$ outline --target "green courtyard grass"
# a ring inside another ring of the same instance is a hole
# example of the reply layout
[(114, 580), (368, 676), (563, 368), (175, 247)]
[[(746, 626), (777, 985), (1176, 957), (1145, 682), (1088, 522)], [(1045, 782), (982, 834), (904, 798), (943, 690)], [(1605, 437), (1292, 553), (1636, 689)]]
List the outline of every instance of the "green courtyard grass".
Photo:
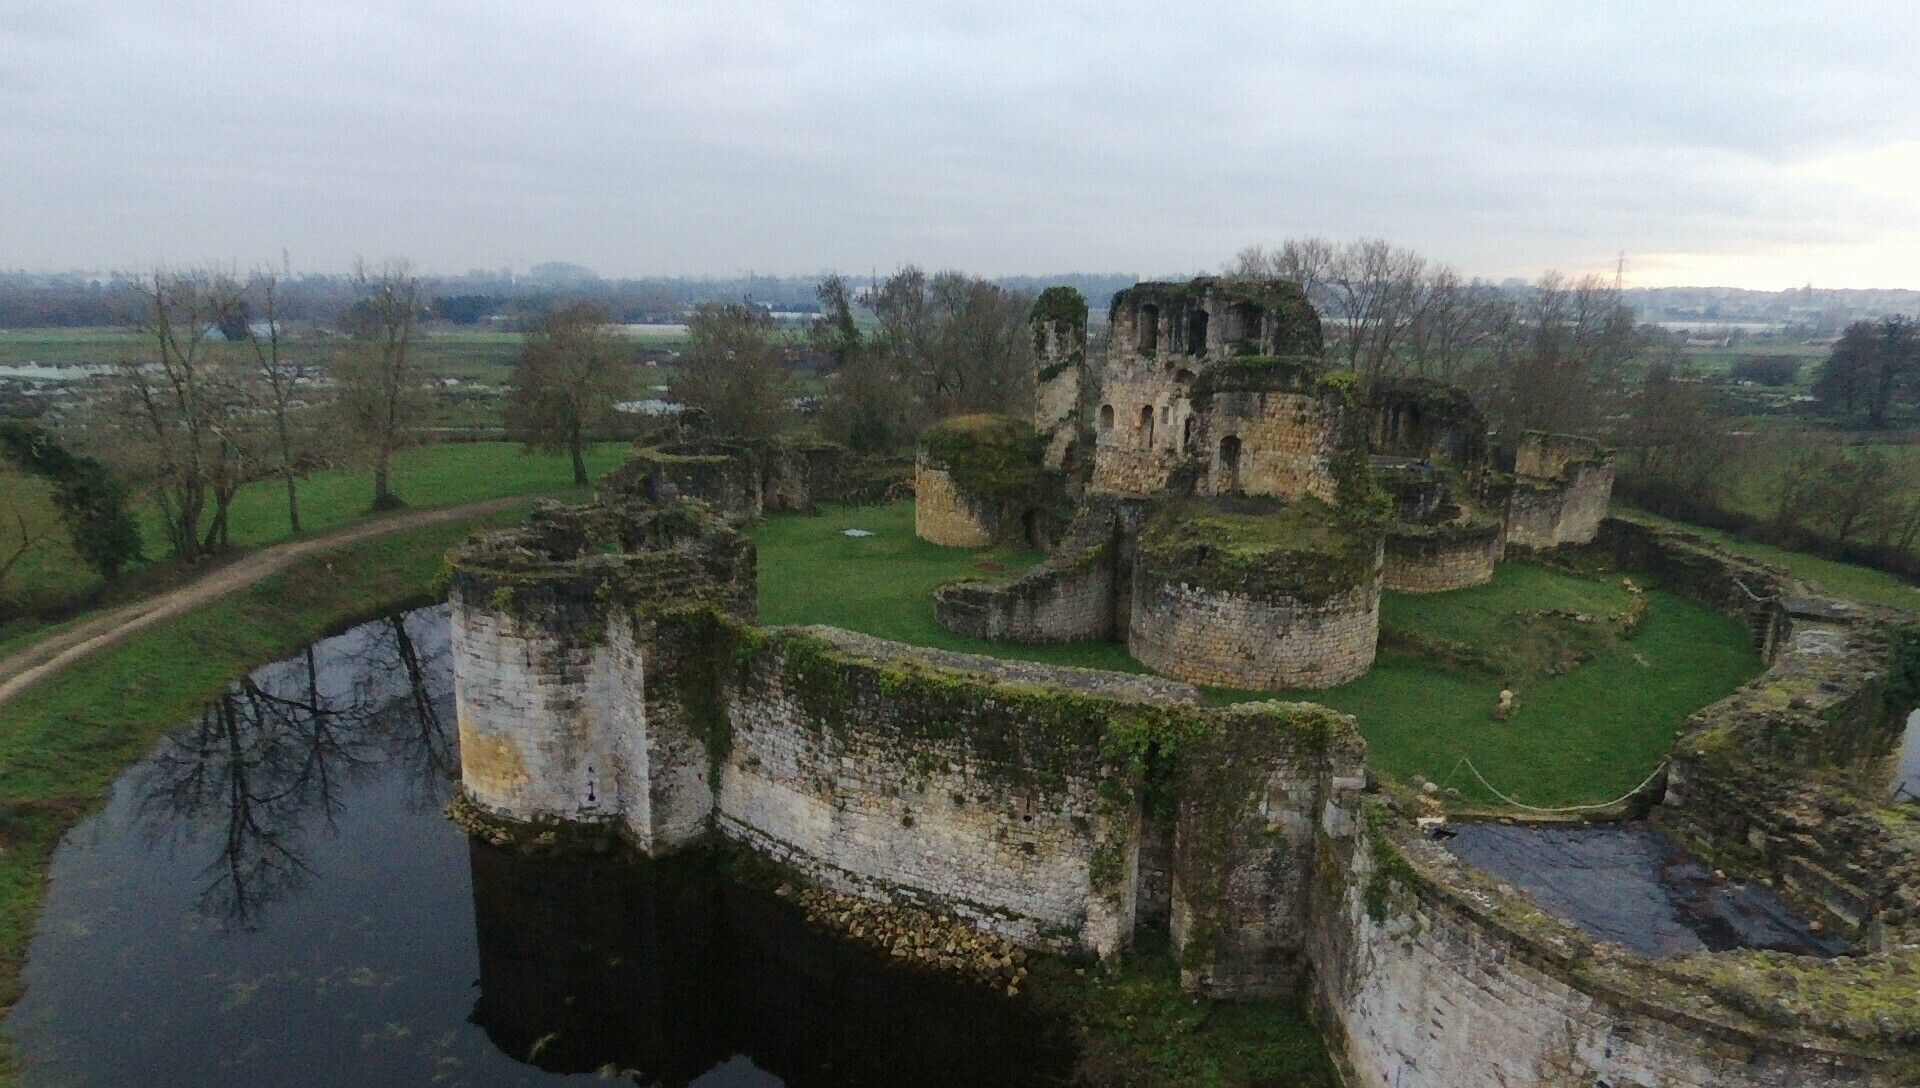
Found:
[[(1307, 699), (1356, 715), (1369, 746), (1372, 766), (1402, 779), (1417, 774), (1454, 786), (1475, 801), (1494, 801), (1457, 763), (1466, 756), (1502, 790), (1531, 805), (1554, 806), (1606, 801), (1631, 789), (1657, 766), (1689, 714), (1727, 694), (1762, 668), (1746, 631), (1737, 622), (1657, 588), (1648, 593), (1650, 614), (1633, 639), (1620, 639), (1601, 626), (1529, 617), (1549, 610), (1608, 616), (1625, 610), (1630, 596), (1617, 578), (1601, 580), (1509, 562), (1489, 586), (1428, 596), (1385, 594), (1382, 629), (1467, 645), (1489, 660), (1461, 663), (1407, 650), (1384, 649), (1374, 669), (1357, 681), (1330, 690), (1258, 693), (1213, 689), (1205, 693), (1216, 704), (1259, 698)], [(827, 507), (819, 518), (778, 515), (755, 529), (763, 623), (825, 623), (915, 644), (1065, 665), (1144, 672), (1119, 643), (1099, 642), (1047, 647), (985, 642), (952, 635), (934, 622), (932, 592), (939, 584), (970, 577), (1007, 577), (1036, 554), (937, 547), (913, 537), (911, 502), (871, 508)], [(1528, 666), (1539, 658), (1578, 650), (1592, 651), (1592, 660), (1554, 677)], [(1504, 723), (1492, 715), (1501, 688), (1511, 684), (1518, 693), (1518, 710)], [(872, 538), (845, 538), (847, 527), (870, 529)]]
[[(251, 588), (130, 638), (26, 690), (0, 711), (0, 1005), (10, 1005), (18, 994), (20, 968), (43, 892), (47, 863), (62, 833), (103, 802), (113, 780), (170, 729), (182, 724), (237, 676), (358, 621), (437, 599), (444, 591), (444, 552), (477, 528), (515, 522), (526, 514), (523, 507), (492, 516), (386, 536), (332, 553), (309, 558)], [(0, 1081), (8, 1080), (9, 1052), (0, 1036)]]
[[(572, 487), (571, 464), (564, 455), (525, 454), (516, 442), (435, 444), (403, 451), (393, 460), (392, 489), (415, 508), (441, 507), (498, 498), (552, 492)], [(6, 612), (43, 608), (91, 594), (101, 587), (97, 575), (79, 560), (63, 530), (50, 536), (16, 567), (0, 592), (0, 652), (47, 633), (33, 621), (3, 622)], [(373, 518), (368, 508), (373, 493), (371, 469), (356, 466), (317, 473), (300, 482), (303, 533), (323, 532)], [(283, 483), (264, 479), (241, 488), (229, 514), (231, 540), (236, 547), (256, 547), (290, 538)], [(588, 471), (597, 478), (625, 461), (629, 451), (624, 443), (601, 443), (588, 454)], [(156, 559), (166, 554), (164, 526), (149, 508), (140, 511), (147, 555)], [(135, 570), (118, 597), (138, 596), (172, 579)], [(15, 477), (0, 482), (32, 489), (29, 493), (44, 502), (44, 484)]]

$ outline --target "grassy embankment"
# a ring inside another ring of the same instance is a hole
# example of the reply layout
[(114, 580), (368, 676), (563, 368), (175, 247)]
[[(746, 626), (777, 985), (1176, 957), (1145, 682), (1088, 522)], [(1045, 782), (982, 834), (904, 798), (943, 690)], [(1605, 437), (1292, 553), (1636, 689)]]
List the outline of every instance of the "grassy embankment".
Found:
[[(571, 470), (565, 457), (523, 454), (517, 443), (494, 442), (435, 445), (404, 451), (393, 462), (394, 491), (419, 509), (551, 491), (571, 485)], [(100, 588), (98, 578), (74, 553), (63, 529), (45, 540), (15, 568), (0, 594), (0, 657), (49, 632), (38, 621), (24, 618), (6, 622), (3, 617), (14, 608), (39, 608), (91, 594)], [(367, 520), (372, 487), (370, 469), (356, 468), (319, 472), (303, 481), (300, 490), (303, 533), (318, 533)], [(254, 547), (289, 539), (283, 484), (270, 480), (249, 484), (238, 493), (230, 513), (231, 537), (237, 547)], [(98, 603), (118, 603), (162, 589), (192, 572), (163, 563), (131, 572)], [(589, 454), (588, 469), (596, 478), (626, 460), (626, 445), (605, 442)], [(141, 511), (147, 554), (155, 558), (165, 555), (164, 528), (150, 509)], [(38, 480), (0, 479), (0, 486), (21, 486), (44, 501), (45, 490)]]
[[(1860, 601), (1920, 612), (1920, 588), (1895, 575), (1758, 542), (1743, 540), (1724, 532), (1669, 519), (1643, 511), (1616, 507), (1616, 512), (1703, 538), (1736, 553), (1786, 569), (1800, 579), (1817, 583), (1828, 591)], [(1920, 473), (1920, 459), (1915, 460), (1915, 471)]]
[[(47, 862), (62, 833), (103, 801), (113, 780), (168, 730), (180, 724), (235, 677), (353, 622), (429, 601), (442, 591), (445, 551), (479, 526), (515, 522), (524, 509), (480, 519), (396, 534), (303, 561), (271, 579), (129, 639), (25, 691), (0, 712), (0, 999), (10, 1005), (18, 992), (20, 966), (41, 899)], [(0, 1081), (11, 1056), (0, 1039)]]
[[(1471, 800), (1493, 800), (1455, 766), (1466, 755), (1500, 788), (1533, 805), (1565, 805), (1607, 800), (1632, 788), (1657, 765), (1689, 713), (1731, 691), (1761, 667), (1741, 625), (1672, 594), (1649, 592), (1649, 616), (1632, 639), (1619, 637), (1612, 625), (1539, 615), (1550, 610), (1595, 616), (1623, 613), (1631, 597), (1616, 578), (1590, 579), (1522, 564), (1506, 564), (1490, 586), (1431, 596), (1386, 595), (1382, 607), (1383, 648), (1375, 668), (1360, 680), (1331, 690), (1261, 694), (1216, 690), (1207, 693), (1216, 703), (1267, 697), (1311, 699), (1357, 716), (1375, 767), (1402, 778), (1418, 774), (1458, 787)], [(913, 537), (911, 503), (878, 508), (828, 508), (821, 518), (776, 516), (754, 530), (760, 558), (761, 619), (767, 623), (828, 623), (910, 643), (1085, 667), (1144, 671), (1117, 642), (1038, 646), (980, 642), (951, 635), (934, 622), (931, 594), (936, 585), (967, 577), (1001, 577), (1038, 557), (1029, 552), (980, 552), (936, 547)], [(1491, 713), (1504, 685), (1518, 691), (1518, 711), (1506, 722)], [(848, 526), (872, 530), (874, 537), (849, 539), (839, 532)]]

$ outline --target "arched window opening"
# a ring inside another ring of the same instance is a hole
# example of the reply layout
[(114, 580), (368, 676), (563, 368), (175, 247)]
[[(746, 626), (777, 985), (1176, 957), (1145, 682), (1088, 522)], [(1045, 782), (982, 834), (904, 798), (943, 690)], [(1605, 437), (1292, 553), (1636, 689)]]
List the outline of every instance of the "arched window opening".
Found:
[(1139, 429), (1141, 433), (1143, 445), (1149, 447), (1153, 445), (1155, 422), (1155, 413), (1152, 405), (1146, 405), (1141, 408)]
[(1175, 378), (1176, 382), (1183, 384), (1189, 384), (1195, 379), (1195, 373), (1191, 370), (1183, 367), (1176, 371)]
[(1191, 452), (1197, 429), (1197, 417), (1189, 415), (1185, 420), (1183, 429), (1182, 448), (1182, 453)]
[(1115, 411), (1112, 405), (1108, 404), (1100, 407), (1098, 425), (1101, 432), (1109, 432), (1113, 429), (1115, 421)]
[(1189, 312), (1186, 333), (1186, 354), (1197, 356), (1206, 353), (1209, 316), (1208, 312), (1200, 306), (1196, 306)]
[(1226, 339), (1229, 349), (1236, 354), (1258, 354), (1261, 341), (1263, 312), (1258, 305), (1248, 302), (1240, 302), (1232, 305), (1227, 314)]
[(1221, 440), (1219, 448), (1219, 468), (1220, 486), (1218, 490), (1225, 493), (1238, 492), (1241, 487), (1240, 475), (1241, 441), (1236, 435), (1228, 435)]
[(1157, 350), (1159, 315), (1158, 307), (1150, 304), (1139, 307), (1135, 317), (1138, 352), (1149, 355)]

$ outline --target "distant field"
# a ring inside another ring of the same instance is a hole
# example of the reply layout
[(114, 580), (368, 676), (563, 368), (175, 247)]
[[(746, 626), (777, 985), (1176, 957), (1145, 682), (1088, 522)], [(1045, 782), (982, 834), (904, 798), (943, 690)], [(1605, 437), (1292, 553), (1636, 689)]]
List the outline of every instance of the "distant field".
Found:
[[(1576, 629), (1528, 615), (1551, 609), (1604, 614), (1625, 609), (1629, 594), (1615, 581), (1599, 581), (1508, 563), (1491, 586), (1432, 596), (1386, 595), (1381, 613), (1384, 631), (1471, 645), (1486, 661), (1480, 664), (1445, 663), (1412, 651), (1388, 650), (1365, 678), (1329, 691), (1261, 693), (1209, 691), (1216, 703), (1259, 698), (1310, 699), (1356, 715), (1369, 744), (1374, 765), (1401, 777), (1419, 774), (1460, 787), (1467, 797), (1490, 801), (1455, 764), (1467, 755), (1498, 785), (1529, 803), (1556, 805), (1609, 799), (1633, 787), (1656, 766), (1689, 713), (1730, 692), (1761, 668), (1746, 631), (1738, 623), (1668, 593), (1651, 592), (1651, 616), (1636, 638), (1624, 641), (1590, 624)], [(1119, 643), (1032, 646), (964, 640), (934, 623), (931, 593), (938, 584), (966, 577), (996, 578), (1039, 556), (1019, 551), (978, 552), (933, 546), (913, 537), (911, 502), (871, 508), (827, 507), (818, 518), (778, 515), (753, 530), (759, 554), (761, 621), (768, 623), (826, 623), (916, 644), (1067, 665), (1144, 672)], [(1593, 660), (1562, 675), (1548, 676), (1542, 665), (1577, 648), (1592, 651)], [(1504, 723), (1490, 713), (1505, 683), (1520, 691), (1519, 711)], [(848, 539), (840, 531), (850, 527), (868, 529), (873, 537)]]

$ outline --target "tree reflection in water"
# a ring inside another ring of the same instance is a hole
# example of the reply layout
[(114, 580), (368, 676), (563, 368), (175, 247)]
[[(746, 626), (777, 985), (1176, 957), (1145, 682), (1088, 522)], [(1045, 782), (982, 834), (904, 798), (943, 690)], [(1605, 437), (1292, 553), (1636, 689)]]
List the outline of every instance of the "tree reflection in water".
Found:
[(195, 725), (169, 736), (144, 766), (135, 787), (141, 819), (154, 839), (174, 838), (196, 829), (224, 833), (218, 855), (208, 866), (199, 909), (236, 929), (257, 929), (269, 904), (304, 886), (313, 873), (303, 841), (309, 830), (334, 831), (344, 788), (360, 771), (378, 763), (404, 766), (408, 808), (419, 809), (443, 804), (458, 766), (456, 741), (447, 724), (452, 685), (441, 610), (423, 610), (368, 623), (308, 647), (301, 656), (261, 668), (205, 707)]

